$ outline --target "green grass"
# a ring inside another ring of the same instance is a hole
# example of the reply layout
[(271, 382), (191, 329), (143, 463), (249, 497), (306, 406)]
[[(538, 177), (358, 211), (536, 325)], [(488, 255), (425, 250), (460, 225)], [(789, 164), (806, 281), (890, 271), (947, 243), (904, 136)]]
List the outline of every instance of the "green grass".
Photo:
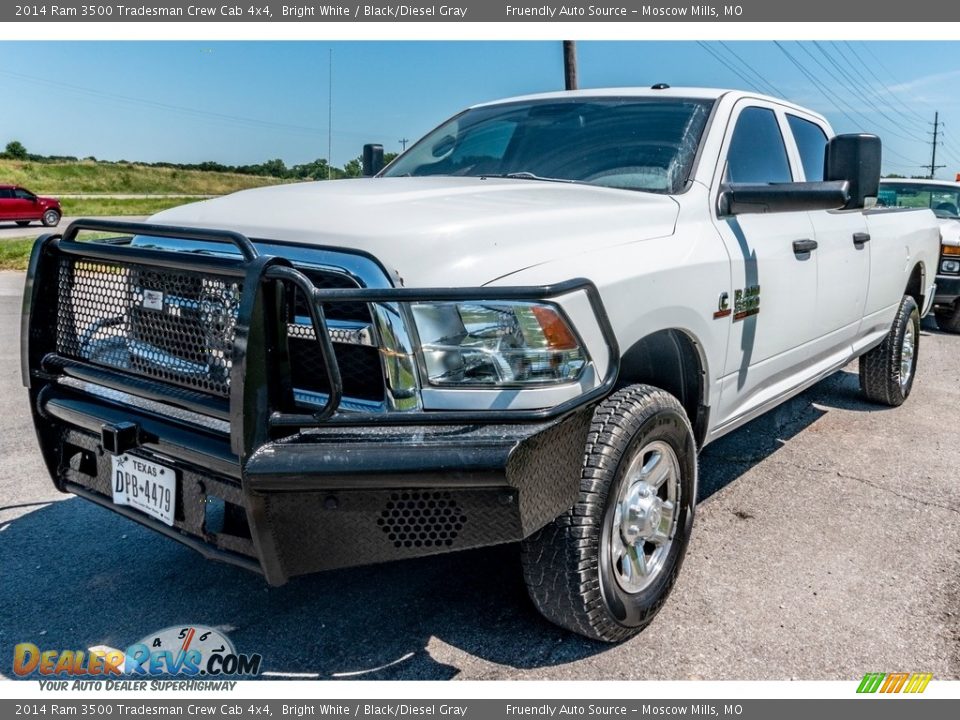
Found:
[(97, 198), (65, 198), (61, 200), (64, 216), (75, 217), (134, 216), (148, 216), (163, 210), (204, 199), (199, 197), (182, 197), (180, 198), (131, 198), (127, 199)]
[(99, 163), (94, 161), (85, 161), (54, 163), (42, 163), (27, 161), (0, 160), (0, 182), (22, 185), (37, 193), (50, 195), (95, 193), (114, 194), (155, 194), (172, 193), (188, 195), (221, 195), (243, 189), (282, 183), (280, 178), (237, 174), (161, 168), (132, 164)]
[[(36, 237), (17, 237), (19, 238), (0, 239), (0, 270), (12, 270), (21, 271), (26, 270)], [(80, 242), (116, 236), (116, 233), (94, 232), (82, 231), (77, 238)], [(62, 232), (63, 228), (55, 229)]]
[(28, 262), (35, 238), (14, 238), (10, 239), (0, 239), (0, 270), (25, 270)]

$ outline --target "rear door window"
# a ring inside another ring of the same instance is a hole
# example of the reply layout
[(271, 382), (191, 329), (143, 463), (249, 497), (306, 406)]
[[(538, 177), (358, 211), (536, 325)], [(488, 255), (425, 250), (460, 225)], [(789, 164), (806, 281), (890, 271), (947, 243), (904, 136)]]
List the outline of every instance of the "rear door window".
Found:
[(825, 149), (827, 144), (827, 136), (820, 126), (814, 123), (796, 116), (788, 114), (787, 119), (799, 152), (806, 181), (816, 182), (824, 180)]

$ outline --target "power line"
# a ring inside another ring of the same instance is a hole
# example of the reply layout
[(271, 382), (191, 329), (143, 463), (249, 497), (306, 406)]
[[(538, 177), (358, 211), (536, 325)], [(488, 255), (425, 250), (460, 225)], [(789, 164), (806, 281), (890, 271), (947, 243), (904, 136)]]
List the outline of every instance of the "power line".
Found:
[[(873, 51), (871, 48), (869, 43), (861, 43), (861, 47), (875, 60), (878, 66), (888, 74), (892, 78), (896, 80), (893, 73), (889, 69)], [(914, 102), (927, 106), (932, 111), (936, 110), (928, 103), (917, 98), (912, 98)]]
[(754, 81), (749, 78), (728, 62), (725, 58), (715, 51), (706, 43), (702, 41), (697, 41), (698, 45), (705, 50), (719, 62), (745, 82), (748, 87), (757, 92), (762, 92), (756, 85)]
[[(842, 41), (854, 58), (867, 72), (876, 82), (876, 86), (880, 88), (884, 93), (903, 108), (907, 113), (911, 114), (917, 119), (922, 122), (927, 122), (926, 118), (908, 105), (890, 90), (884, 82), (878, 77), (869, 64), (865, 62), (854, 46), (848, 41)], [(845, 58), (847, 57), (841, 51), (838, 43), (832, 42), (838, 52)], [(870, 85), (872, 84), (864, 78), (865, 84)], [(863, 78), (862, 73), (859, 77)]]
[[(817, 78), (778, 41), (773, 42), (787, 58), (811, 83), (830, 103), (842, 103), (850, 107), (829, 88)], [(884, 147), (884, 152), (896, 156), (909, 163), (909, 167), (920, 168), (921, 164), (888, 147)], [(836, 107), (837, 111), (855, 126), (859, 126), (861, 123), (840, 107)], [(851, 109), (854, 113), (858, 111)]]
[(0, 74), (14, 79), (56, 87), (117, 102), (143, 106), (198, 117), (215, 120), (219, 122), (231, 122), (248, 127), (284, 129), (288, 131), (314, 135), (320, 130), (312, 127), (296, 125), (208, 111), (151, 100), (101, 91), (91, 88), (69, 84), (14, 72), (3, 70)]
[[(872, 109), (883, 117), (889, 120), (889, 117), (856, 88), (855, 84), (847, 83), (846, 79), (841, 68), (841, 76), (839, 77), (825, 65), (803, 45), (798, 43), (801, 49), (805, 52), (832, 78), (848, 91), (856, 95)], [(922, 142), (927, 142), (924, 138), (914, 135), (902, 135), (896, 130), (890, 130), (888, 127), (887, 131), (892, 135), (901, 139)], [(832, 64), (836, 65), (832, 58), (827, 55), (818, 42), (814, 42), (817, 48)], [(855, 112), (867, 118), (865, 114), (848, 105)], [(897, 127), (897, 120), (891, 120), (893, 127)], [(877, 122), (875, 118), (872, 122)]]
[(726, 42), (720, 41), (719, 44), (739, 62), (743, 68), (757, 78), (766, 87), (771, 90), (770, 94), (783, 97), (786, 95), (776, 87), (773, 83), (768, 80), (748, 63), (731, 47)]
[[(902, 120), (890, 116), (872, 99), (866, 94), (858, 83), (847, 75), (842, 65), (838, 63), (835, 59), (818, 41), (813, 41), (816, 47), (832, 65), (836, 68), (843, 78), (850, 80), (849, 87), (872, 109), (897, 127), (902, 127)], [(904, 127), (904, 133), (908, 131)], [(915, 138), (921, 141), (922, 138)]]

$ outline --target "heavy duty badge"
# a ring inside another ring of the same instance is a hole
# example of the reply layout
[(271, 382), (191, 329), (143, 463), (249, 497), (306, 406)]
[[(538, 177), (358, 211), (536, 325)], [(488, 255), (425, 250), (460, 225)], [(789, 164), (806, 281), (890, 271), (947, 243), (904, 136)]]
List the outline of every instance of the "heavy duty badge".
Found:
[(760, 307), (760, 285), (753, 285), (742, 289), (735, 289), (734, 294), (733, 322), (735, 322), (759, 313)]

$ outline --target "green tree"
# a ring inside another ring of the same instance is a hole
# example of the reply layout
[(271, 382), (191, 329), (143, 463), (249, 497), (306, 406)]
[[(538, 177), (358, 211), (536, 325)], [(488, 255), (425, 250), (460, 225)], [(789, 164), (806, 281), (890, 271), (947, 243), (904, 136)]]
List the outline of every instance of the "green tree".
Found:
[(353, 178), (362, 176), (362, 158), (358, 157), (350, 160), (344, 165), (343, 172), (344, 177)]
[(26, 160), (28, 157), (28, 152), (22, 143), (17, 140), (13, 140), (6, 145), (4, 153), (4, 156), (10, 159), (19, 160)]

